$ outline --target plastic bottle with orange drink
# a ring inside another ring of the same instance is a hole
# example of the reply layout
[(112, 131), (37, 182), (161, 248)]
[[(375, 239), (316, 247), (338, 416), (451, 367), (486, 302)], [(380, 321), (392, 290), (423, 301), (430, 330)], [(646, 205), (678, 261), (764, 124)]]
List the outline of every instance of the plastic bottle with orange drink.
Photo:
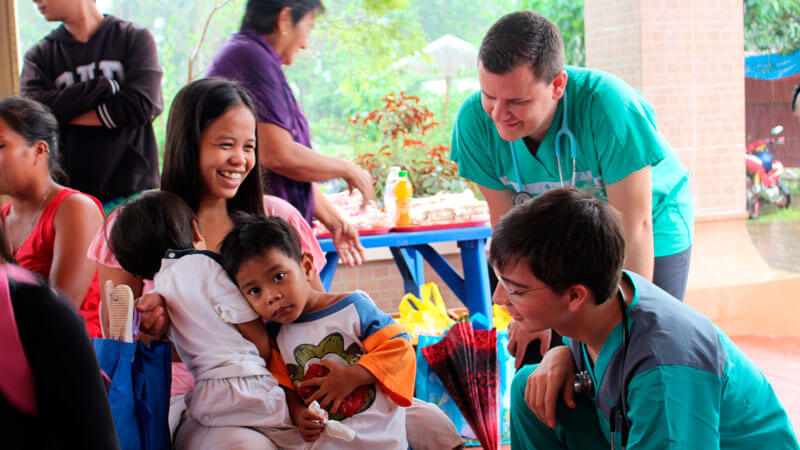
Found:
[(407, 171), (400, 171), (398, 175), (398, 179), (394, 187), (394, 191), (396, 202), (396, 226), (408, 226), (413, 225), (410, 214), (411, 205), (411, 201), (413, 194), (413, 187), (408, 177)]

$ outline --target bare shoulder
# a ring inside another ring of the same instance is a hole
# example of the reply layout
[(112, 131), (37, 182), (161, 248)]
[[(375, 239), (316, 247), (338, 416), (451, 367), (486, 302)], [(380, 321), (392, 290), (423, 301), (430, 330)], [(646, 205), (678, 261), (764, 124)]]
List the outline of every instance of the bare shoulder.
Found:
[(75, 193), (65, 198), (59, 206), (54, 219), (56, 226), (60, 224), (69, 226), (75, 224), (96, 224), (102, 222), (103, 218), (103, 214), (101, 209), (94, 199), (82, 193)]

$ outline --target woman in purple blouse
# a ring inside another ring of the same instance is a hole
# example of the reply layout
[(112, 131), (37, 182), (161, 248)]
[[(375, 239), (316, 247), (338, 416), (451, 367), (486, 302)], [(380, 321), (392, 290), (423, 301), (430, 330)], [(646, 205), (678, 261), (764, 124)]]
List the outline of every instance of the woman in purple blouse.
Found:
[(364, 261), (364, 250), (359, 240), (357, 230), (322, 193), (315, 182), (343, 178), (351, 189), (359, 189), (366, 199), (374, 198), (374, 187), (370, 174), (350, 161), (318, 154), (311, 149), (311, 139), (307, 121), (300, 109), (286, 80), (282, 65), (291, 65), (298, 51), (307, 47), (307, 38), (314, 24), (315, 14), (325, 10), (320, 0), (248, 0), (240, 31), (232, 36), (216, 56), (207, 75), (235, 80), (248, 91), (255, 100), (258, 116), (257, 128), (261, 163), (270, 171), (270, 194), (283, 198), (297, 208), (310, 224), (312, 218), (316, 218), (331, 231), (334, 244), (341, 258), (351, 266)]

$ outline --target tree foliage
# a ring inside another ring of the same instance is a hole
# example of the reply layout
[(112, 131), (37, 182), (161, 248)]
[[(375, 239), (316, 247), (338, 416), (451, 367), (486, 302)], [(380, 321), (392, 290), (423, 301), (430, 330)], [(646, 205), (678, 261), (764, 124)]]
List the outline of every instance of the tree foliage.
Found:
[(800, 2), (796, 0), (744, 0), (744, 25), (745, 51), (764, 53), (776, 52), (786, 54), (790, 54), (800, 50)]

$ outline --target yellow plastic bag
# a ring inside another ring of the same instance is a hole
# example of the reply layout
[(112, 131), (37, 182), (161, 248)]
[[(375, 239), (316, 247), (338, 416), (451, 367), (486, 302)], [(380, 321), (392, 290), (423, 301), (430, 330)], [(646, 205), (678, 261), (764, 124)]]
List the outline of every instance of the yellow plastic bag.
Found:
[(436, 284), (432, 282), (424, 285), (420, 289), (421, 299), (410, 293), (404, 296), (399, 306), (400, 317), (397, 322), (405, 327), (409, 334), (412, 344), (416, 345), (419, 335), (441, 336), (455, 321), (449, 317), (445, 304)]
[(494, 304), (493, 309), (494, 325), (498, 331), (502, 330), (506, 330), (511, 319), (512, 318), (505, 307), (505, 306)]

